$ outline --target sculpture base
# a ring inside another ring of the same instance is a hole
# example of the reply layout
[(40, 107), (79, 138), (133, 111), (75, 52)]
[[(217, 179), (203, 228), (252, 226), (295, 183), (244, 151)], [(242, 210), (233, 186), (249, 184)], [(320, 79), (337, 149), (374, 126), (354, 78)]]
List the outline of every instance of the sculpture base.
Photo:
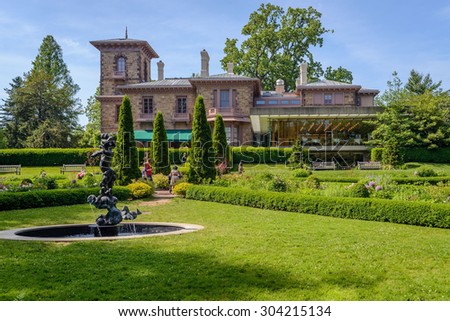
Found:
[(120, 229), (121, 224), (117, 225), (102, 225), (92, 224), (88, 226), (91, 228), (91, 233), (93, 233), (95, 237), (113, 237), (118, 236)]

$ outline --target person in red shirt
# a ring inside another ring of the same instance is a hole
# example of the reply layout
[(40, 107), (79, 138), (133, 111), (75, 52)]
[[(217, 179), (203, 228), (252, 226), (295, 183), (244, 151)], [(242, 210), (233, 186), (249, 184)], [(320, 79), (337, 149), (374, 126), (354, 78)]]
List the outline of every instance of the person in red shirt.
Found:
[(146, 177), (149, 181), (152, 181), (152, 168), (150, 163), (147, 159), (144, 164), (144, 168)]

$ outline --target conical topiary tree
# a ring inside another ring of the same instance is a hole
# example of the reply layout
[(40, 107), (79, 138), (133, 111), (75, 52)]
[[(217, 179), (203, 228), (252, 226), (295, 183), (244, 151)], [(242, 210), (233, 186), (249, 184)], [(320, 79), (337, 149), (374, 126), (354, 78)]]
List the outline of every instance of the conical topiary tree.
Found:
[(220, 114), (217, 114), (214, 125), (213, 138), (213, 148), (215, 155), (215, 160), (219, 163), (225, 161), (228, 166), (231, 166), (230, 161), (229, 148), (227, 140), (223, 118)]
[(198, 96), (194, 108), (194, 113), (192, 129), (192, 137), (191, 150), (188, 158), (189, 166), (188, 181), (192, 183), (199, 183), (214, 180), (216, 176), (216, 170), (214, 164), (214, 152), (212, 148), (212, 144), (211, 129), (207, 121), (206, 112), (202, 95)]
[(153, 169), (155, 173), (162, 173), (166, 175), (170, 173), (169, 155), (169, 151), (167, 136), (162, 113), (158, 111), (155, 117), (153, 130), (152, 143), (152, 163)]
[(139, 168), (138, 155), (134, 137), (134, 131), (132, 109), (131, 103), (129, 97), (125, 96), (120, 107), (119, 118), (119, 124), (116, 142), (116, 146), (113, 159), (112, 166), (117, 176), (116, 182), (120, 185), (127, 185), (133, 180), (142, 176)]

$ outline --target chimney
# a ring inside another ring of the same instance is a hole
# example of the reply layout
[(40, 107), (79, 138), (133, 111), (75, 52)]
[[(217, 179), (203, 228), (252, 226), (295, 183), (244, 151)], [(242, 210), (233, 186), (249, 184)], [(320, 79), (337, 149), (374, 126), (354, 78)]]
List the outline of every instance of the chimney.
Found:
[(285, 89), (284, 85), (284, 81), (282, 79), (278, 79), (276, 82), (276, 90), (275, 88), (276, 93), (281, 94), (283, 94)]
[(234, 63), (230, 62), (227, 64), (228, 73), (230, 74), (234, 74)]
[(307, 74), (308, 64), (306, 63), (301, 63), (300, 66), (300, 79), (299, 84), (302, 85), (306, 85), (308, 83)]
[(204, 48), (201, 52), (201, 74), (200, 72), (201, 77), (209, 77), (209, 62), (210, 58), (208, 53)]
[(158, 70), (158, 80), (164, 80), (164, 68), (165, 64), (160, 60), (157, 64)]

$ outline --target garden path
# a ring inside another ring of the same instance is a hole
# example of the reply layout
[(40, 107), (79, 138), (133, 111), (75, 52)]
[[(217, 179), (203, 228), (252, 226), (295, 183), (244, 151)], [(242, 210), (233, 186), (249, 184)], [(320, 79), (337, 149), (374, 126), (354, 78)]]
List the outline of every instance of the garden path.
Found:
[(170, 202), (172, 198), (176, 197), (176, 196), (172, 194), (167, 190), (156, 190), (153, 196), (155, 200), (143, 202), (139, 205), (144, 206), (153, 206), (162, 205)]

